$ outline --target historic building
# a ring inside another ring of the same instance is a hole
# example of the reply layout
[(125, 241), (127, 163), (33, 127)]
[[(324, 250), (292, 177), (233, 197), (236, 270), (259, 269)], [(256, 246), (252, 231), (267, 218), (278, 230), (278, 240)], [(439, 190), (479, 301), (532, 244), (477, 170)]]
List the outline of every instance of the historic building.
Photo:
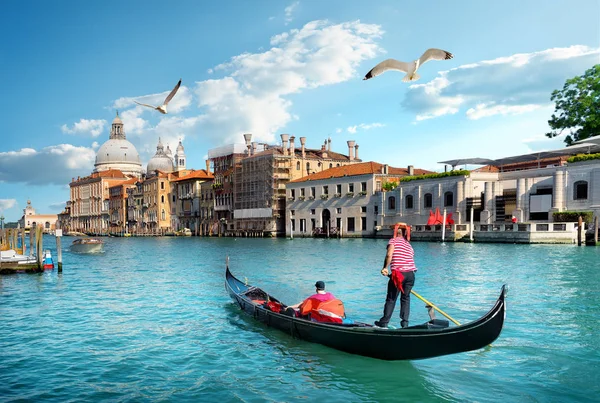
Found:
[(111, 232), (121, 232), (127, 230), (127, 213), (128, 211), (127, 206), (128, 190), (135, 188), (138, 178), (132, 178), (109, 187), (109, 228)]
[(138, 152), (133, 144), (127, 140), (122, 121), (117, 112), (117, 116), (113, 120), (109, 136), (109, 140), (100, 146), (96, 155), (95, 167), (94, 172), (99, 172), (111, 170), (119, 170), (126, 175), (140, 177), (143, 171)]
[(213, 174), (210, 172), (207, 160), (207, 169), (192, 171), (186, 175), (172, 181), (175, 188), (174, 194), (178, 195), (174, 203), (175, 213), (179, 227), (174, 229), (178, 230), (184, 228), (191, 229), (194, 235), (207, 235), (210, 231), (211, 226), (214, 224), (214, 209), (212, 205), (213, 198), (212, 197), (211, 186), (213, 182)]
[(382, 224), (379, 219), (391, 208), (395, 211), (397, 201), (393, 196), (385, 200), (381, 198), (382, 190), (387, 182), (397, 184), (402, 177), (410, 175), (420, 175), (432, 172), (409, 166), (405, 168), (397, 168), (375, 162), (363, 162), (350, 165), (335, 167), (291, 181), (286, 186), (287, 196), (286, 215), (286, 234), (300, 236), (321, 236), (366, 237), (375, 235), (376, 228)]
[(58, 214), (37, 214), (36, 211), (31, 204), (31, 200), (27, 200), (27, 205), (25, 209), (23, 209), (23, 215), (18, 222), (18, 224), (21, 228), (30, 229), (37, 226), (42, 226), (45, 232), (49, 232), (55, 230), (58, 218)]

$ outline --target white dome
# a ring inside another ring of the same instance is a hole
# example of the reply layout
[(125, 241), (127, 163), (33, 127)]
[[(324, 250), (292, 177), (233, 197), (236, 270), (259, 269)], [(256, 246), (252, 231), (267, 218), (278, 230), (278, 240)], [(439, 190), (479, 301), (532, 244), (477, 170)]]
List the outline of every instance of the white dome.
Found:
[(134, 145), (125, 139), (108, 139), (99, 149), (96, 155), (95, 170), (96, 172), (111, 169), (118, 169), (127, 174), (131, 174), (140, 175), (142, 172), (142, 167), (138, 153)]
[(155, 170), (159, 170), (163, 172), (172, 172), (174, 169), (173, 165), (173, 161), (168, 156), (164, 155), (162, 156), (155, 156), (148, 162), (147, 169), (147, 173), (148, 175), (152, 174)]

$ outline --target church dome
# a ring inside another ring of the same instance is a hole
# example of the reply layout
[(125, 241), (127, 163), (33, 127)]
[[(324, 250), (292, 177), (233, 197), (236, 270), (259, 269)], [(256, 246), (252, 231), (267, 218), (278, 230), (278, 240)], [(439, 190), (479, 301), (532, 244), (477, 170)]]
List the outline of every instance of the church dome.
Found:
[(159, 137), (156, 154), (149, 160), (147, 167), (147, 175), (151, 175), (154, 171), (158, 170), (164, 172), (171, 172), (174, 170), (173, 161), (171, 157), (165, 152), (162, 143)]
[(117, 113), (117, 115), (113, 121), (109, 139), (97, 151), (95, 165), (95, 172), (105, 171), (111, 169), (117, 169), (121, 171), (125, 174), (140, 176), (143, 171), (138, 152), (133, 144), (127, 140), (123, 127), (123, 123)]

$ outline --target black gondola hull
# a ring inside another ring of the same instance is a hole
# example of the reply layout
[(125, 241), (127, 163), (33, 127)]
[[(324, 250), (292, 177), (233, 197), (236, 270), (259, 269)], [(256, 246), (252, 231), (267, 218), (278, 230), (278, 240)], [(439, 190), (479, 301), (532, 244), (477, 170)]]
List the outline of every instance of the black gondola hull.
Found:
[(506, 306), (505, 302), (506, 286), (502, 287), (501, 294), (494, 306), (488, 313), (477, 320), (457, 327), (431, 328), (426, 324), (402, 329), (384, 329), (361, 323), (352, 326), (314, 322), (305, 319), (289, 316), (271, 311), (260, 305), (253, 303), (251, 299), (243, 294), (251, 288), (234, 277), (227, 267), (225, 285), (230, 296), (245, 312), (264, 324), (282, 331), (296, 338), (320, 344), (349, 353), (385, 360), (408, 360), (421, 359), (476, 350), (491, 344), (500, 334), (504, 323)]

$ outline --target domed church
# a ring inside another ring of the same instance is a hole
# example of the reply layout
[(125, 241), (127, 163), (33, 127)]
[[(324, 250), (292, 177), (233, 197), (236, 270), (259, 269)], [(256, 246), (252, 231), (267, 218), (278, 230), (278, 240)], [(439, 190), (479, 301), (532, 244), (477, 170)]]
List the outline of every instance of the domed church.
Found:
[(152, 175), (156, 170), (161, 171), (167, 173), (173, 172), (175, 169), (171, 151), (168, 146), (166, 152), (160, 138), (159, 139), (156, 153), (149, 161), (147, 165), (147, 172), (146, 170), (148, 176)]
[(134, 145), (126, 139), (122, 121), (118, 114), (113, 121), (108, 141), (105, 142), (99, 149), (96, 155), (95, 167), (94, 172), (100, 172), (112, 169), (119, 170), (125, 174), (140, 177), (143, 171), (142, 165), (140, 161), (139, 155)]

